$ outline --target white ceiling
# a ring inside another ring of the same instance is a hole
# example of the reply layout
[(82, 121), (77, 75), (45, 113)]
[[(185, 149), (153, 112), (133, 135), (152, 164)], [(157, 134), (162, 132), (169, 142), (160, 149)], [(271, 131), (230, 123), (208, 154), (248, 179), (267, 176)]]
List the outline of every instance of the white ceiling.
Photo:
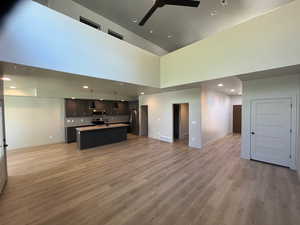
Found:
[[(132, 31), (150, 41), (169, 51), (172, 51), (207, 37), (215, 33), (236, 25), (254, 17), (258, 16), (293, 0), (227, 0), (229, 4), (225, 7), (220, 4), (220, 0), (201, 0), (200, 8), (195, 8), (172, 6), (166, 6), (157, 10), (143, 28), (132, 21), (134, 17), (139, 21), (143, 18), (146, 13), (153, 5), (153, 0), (73, 0), (76, 2), (100, 14), (118, 24)], [(216, 12), (216, 15), (211, 16), (211, 12)], [(173, 38), (167, 38), (170, 34)], [(148, 32), (152, 29), (153, 33)]]

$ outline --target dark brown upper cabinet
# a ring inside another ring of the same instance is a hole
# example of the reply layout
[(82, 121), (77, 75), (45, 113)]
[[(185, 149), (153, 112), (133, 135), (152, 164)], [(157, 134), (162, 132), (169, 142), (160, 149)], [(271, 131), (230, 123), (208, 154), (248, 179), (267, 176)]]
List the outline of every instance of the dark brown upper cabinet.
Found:
[(100, 111), (104, 111), (106, 115), (128, 115), (129, 113), (129, 106), (128, 102), (112, 101), (104, 100), (106, 101), (94, 100), (72, 99), (65, 99), (65, 109), (66, 117), (89, 117), (93, 115), (93, 110)]

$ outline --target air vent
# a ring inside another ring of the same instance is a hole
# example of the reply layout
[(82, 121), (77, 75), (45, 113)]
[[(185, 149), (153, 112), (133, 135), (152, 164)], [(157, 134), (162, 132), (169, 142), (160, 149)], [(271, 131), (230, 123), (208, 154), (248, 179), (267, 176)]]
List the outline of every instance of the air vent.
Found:
[(121, 40), (125, 39), (124, 38), (123, 35), (120, 34), (116, 32), (109, 29), (108, 31), (108, 35), (109, 34)]
[(80, 16), (80, 22), (81, 22), (96, 29), (101, 30), (101, 26), (98, 24), (90, 20)]

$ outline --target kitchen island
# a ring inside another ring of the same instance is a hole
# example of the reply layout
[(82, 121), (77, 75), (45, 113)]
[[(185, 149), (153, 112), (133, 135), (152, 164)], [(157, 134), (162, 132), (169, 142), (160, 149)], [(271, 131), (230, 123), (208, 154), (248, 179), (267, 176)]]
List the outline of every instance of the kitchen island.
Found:
[(99, 146), (115, 143), (127, 140), (127, 129), (129, 125), (125, 124), (106, 124), (108, 125), (103, 125), (84, 127), (76, 128), (77, 138), (77, 145), (79, 150), (82, 150)]

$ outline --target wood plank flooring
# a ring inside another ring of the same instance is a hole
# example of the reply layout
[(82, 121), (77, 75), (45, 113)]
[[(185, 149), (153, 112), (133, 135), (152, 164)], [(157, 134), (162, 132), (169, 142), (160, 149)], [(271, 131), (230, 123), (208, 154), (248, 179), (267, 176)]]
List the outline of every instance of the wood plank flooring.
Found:
[(296, 173), (288, 169), (261, 163), (240, 159), (240, 136), (227, 137), (207, 146), (201, 151), (189, 148), (181, 143), (170, 144), (151, 139), (131, 136), (128, 141), (121, 143), (83, 151), (77, 151), (75, 144), (59, 144), (12, 151), (8, 155), (9, 181), (6, 190), (0, 198), (0, 225), (7, 225), (296, 225), (300, 224), (300, 183)]

